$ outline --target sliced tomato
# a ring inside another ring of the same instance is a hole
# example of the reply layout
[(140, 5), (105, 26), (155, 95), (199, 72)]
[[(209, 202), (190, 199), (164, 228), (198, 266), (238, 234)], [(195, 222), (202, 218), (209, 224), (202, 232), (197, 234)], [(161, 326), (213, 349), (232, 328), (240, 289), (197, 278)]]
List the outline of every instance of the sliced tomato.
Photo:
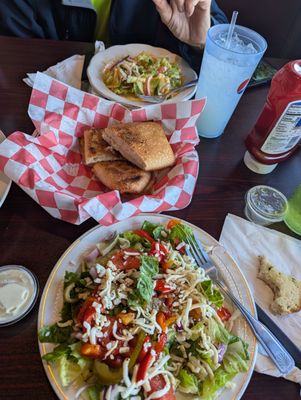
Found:
[(137, 372), (136, 381), (138, 382), (142, 380), (144, 380), (146, 373), (149, 367), (153, 356), (152, 357), (151, 350), (152, 349), (151, 346), (148, 350), (147, 354), (145, 356), (139, 364), (138, 370)]
[(105, 348), (99, 345), (93, 345), (89, 343), (86, 343), (81, 346), (81, 351), (80, 349), (81, 355), (82, 355), (86, 357), (95, 359), (99, 358), (103, 358), (106, 352)]
[(149, 253), (150, 256), (156, 256), (161, 264), (162, 261), (164, 264), (164, 260), (167, 254), (167, 251), (165, 247), (161, 243), (157, 242), (153, 242), (150, 250)]
[[(156, 375), (155, 377), (150, 380), (150, 384), (151, 390), (146, 394), (148, 395), (161, 390), (165, 387), (166, 383), (164, 378), (163, 375)], [(173, 389), (171, 386), (170, 390), (165, 394), (166, 395), (160, 396), (160, 400), (175, 400), (175, 394)]]
[(158, 357), (160, 354), (163, 350), (167, 341), (167, 334), (165, 333), (160, 333), (158, 340), (158, 341), (155, 346), (155, 350), (157, 354)]
[(151, 244), (155, 243), (154, 237), (153, 239), (152, 236), (146, 231), (142, 229), (138, 230), (135, 230), (134, 233), (143, 238), (148, 240), (150, 243)]
[(169, 293), (173, 291), (173, 289), (168, 286), (163, 279), (157, 279), (156, 282), (154, 290), (164, 294)]
[[(83, 323), (86, 322), (91, 326), (94, 326), (94, 319), (96, 311), (94, 307), (91, 304), (85, 311), (83, 318)], [(84, 326), (83, 329), (84, 330), (85, 330)]]
[[(95, 300), (95, 298), (94, 297), (90, 297), (86, 299), (79, 311), (77, 317), (77, 321), (81, 323), (85, 322), (84, 321), (84, 317), (87, 310), (92, 307), (92, 305)], [(94, 311), (95, 313), (95, 308)]]
[(225, 307), (223, 307), (219, 309), (218, 308), (217, 313), (218, 315), (222, 321), (228, 321), (231, 316), (231, 312)]
[(141, 264), (140, 256), (136, 256), (128, 255), (124, 252), (128, 252), (128, 253), (132, 252), (137, 253), (137, 250), (130, 248), (129, 248), (125, 250), (121, 250), (114, 254), (114, 255), (111, 260), (118, 269), (123, 270), (135, 269), (139, 269)]

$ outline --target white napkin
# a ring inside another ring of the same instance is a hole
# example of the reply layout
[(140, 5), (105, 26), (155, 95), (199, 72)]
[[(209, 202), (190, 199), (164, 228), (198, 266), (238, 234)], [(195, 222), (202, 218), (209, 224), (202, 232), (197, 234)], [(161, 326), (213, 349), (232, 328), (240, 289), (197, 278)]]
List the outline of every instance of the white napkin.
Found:
[[(84, 55), (74, 55), (70, 57), (45, 70), (44, 73), (56, 79), (76, 88), (79, 89), (81, 88), (81, 80), (83, 68), (85, 57)], [(37, 73), (27, 73), (27, 78), (22, 79), (28, 86), (33, 87), (34, 81)]]
[[(262, 281), (256, 278), (258, 267), (258, 255), (264, 255), (278, 269), (301, 280), (301, 241), (284, 234), (268, 228), (260, 226), (232, 214), (228, 214), (225, 220), (220, 238), (220, 242), (231, 255), (237, 263), (243, 272), (253, 293), (256, 302), (286, 334), (297, 347), (301, 348), (301, 311), (297, 313), (284, 316), (276, 316), (271, 313), (268, 305), (272, 302), (273, 294), (270, 288)], [(282, 375), (260, 347), (256, 362), (255, 371), (278, 377)], [(301, 384), (301, 370), (295, 368), (284, 378)]]
[[(85, 57), (84, 55), (74, 55), (50, 67), (43, 72), (48, 75), (58, 80), (76, 88), (81, 90), (82, 82), (82, 74)], [(27, 73), (27, 78), (22, 79), (28, 86), (32, 87), (37, 73)], [(95, 41), (95, 54), (105, 49), (104, 43), (100, 41)]]

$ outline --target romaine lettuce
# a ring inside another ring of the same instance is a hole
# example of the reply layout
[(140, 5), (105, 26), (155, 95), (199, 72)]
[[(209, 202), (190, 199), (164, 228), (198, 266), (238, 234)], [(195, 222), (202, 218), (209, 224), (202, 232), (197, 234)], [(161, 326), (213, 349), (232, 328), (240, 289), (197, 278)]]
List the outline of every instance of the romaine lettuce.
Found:
[(199, 392), (198, 385), (198, 381), (196, 376), (192, 373), (184, 369), (181, 369), (177, 377), (180, 381), (180, 385), (179, 390), (185, 393), (197, 394)]

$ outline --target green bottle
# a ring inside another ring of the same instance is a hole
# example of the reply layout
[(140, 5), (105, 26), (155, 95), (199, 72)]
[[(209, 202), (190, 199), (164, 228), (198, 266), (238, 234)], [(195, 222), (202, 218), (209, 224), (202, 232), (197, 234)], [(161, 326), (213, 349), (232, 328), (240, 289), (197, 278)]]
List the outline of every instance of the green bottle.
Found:
[(301, 235), (301, 183), (297, 188), (296, 190), (288, 201), (288, 209), (285, 216), (284, 221), (289, 228), (290, 229), (299, 235)]

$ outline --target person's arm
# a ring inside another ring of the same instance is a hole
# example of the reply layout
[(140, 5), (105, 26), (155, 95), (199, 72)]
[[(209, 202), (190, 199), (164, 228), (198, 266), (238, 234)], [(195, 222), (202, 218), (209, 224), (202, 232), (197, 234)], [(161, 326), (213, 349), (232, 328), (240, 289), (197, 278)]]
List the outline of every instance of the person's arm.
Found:
[[(0, 34), (3, 35), (21, 37), (26, 37), (45, 38), (45, 30), (42, 25), (38, 22), (36, 6), (36, 2), (29, 0), (1, 0), (0, 5)], [(44, 14), (49, 17), (49, 15), (51, 8), (49, 1), (42, 3), (40, 7), (44, 9)], [(52, 38), (57, 39), (58, 38), (54, 28)]]
[(154, 3), (163, 23), (167, 26), (174, 36), (178, 41), (178, 47), (180, 55), (187, 60), (192, 67), (198, 72), (200, 66), (202, 55), (202, 51), (205, 45), (207, 32), (210, 26), (219, 23), (228, 23), (227, 19), (225, 15), (219, 8), (214, 0), (157, 0), (153, 0)]

